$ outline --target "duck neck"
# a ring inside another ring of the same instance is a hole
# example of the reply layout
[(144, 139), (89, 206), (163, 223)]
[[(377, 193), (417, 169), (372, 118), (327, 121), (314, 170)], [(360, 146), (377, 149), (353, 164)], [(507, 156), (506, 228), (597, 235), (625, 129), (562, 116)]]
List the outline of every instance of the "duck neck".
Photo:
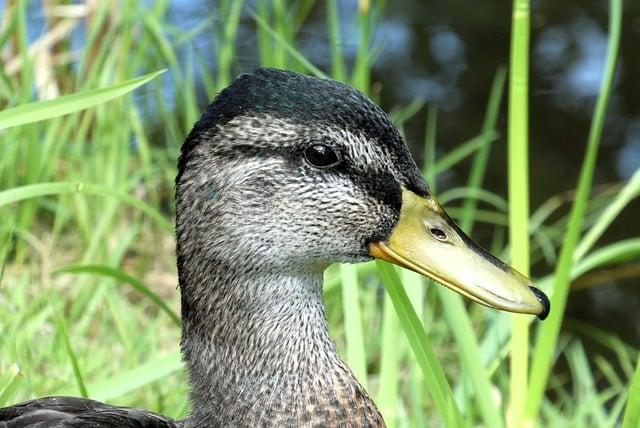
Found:
[(220, 269), (198, 277), (207, 278), (195, 286), (191, 282), (188, 290), (182, 289), (183, 321), (182, 351), (188, 368), (191, 385), (192, 413), (186, 423), (196, 426), (215, 425), (227, 426), (264, 425), (283, 426), (324, 425), (333, 420), (344, 422), (351, 420), (355, 425), (376, 426), (383, 422), (375, 406), (338, 354), (328, 331), (326, 312), (322, 295), (322, 272), (289, 276), (279, 274), (250, 272), (245, 275)]

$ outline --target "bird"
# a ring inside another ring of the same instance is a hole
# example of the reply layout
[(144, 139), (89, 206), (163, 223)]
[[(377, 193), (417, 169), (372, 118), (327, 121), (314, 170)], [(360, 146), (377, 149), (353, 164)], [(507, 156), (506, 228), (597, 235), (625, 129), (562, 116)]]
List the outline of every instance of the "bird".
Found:
[(272, 68), (259, 68), (234, 79), (203, 112), (181, 147), (176, 180), (176, 250), (182, 321), (181, 349), (190, 388), (190, 411), (185, 420), (175, 420), (149, 411), (109, 405), (83, 398), (51, 397), (36, 399), (0, 409), (0, 428), (31, 427), (299, 427), (314, 426), (381, 427), (385, 423), (376, 405), (341, 358), (330, 335), (322, 291), (324, 270), (333, 263), (358, 263), (378, 258), (423, 274), (481, 304), (501, 310), (547, 317), (551, 306), (548, 299), (531, 281), (473, 242), (446, 213), (429, 188), (396, 126), (382, 109), (357, 90), (340, 82)]

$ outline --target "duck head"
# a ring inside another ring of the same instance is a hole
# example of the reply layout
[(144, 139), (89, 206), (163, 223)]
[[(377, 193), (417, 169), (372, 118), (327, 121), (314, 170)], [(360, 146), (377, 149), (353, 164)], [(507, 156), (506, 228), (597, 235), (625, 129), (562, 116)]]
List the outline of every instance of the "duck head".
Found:
[[(273, 69), (259, 69), (253, 73), (239, 77), (214, 100), (195, 126), (182, 148), (177, 179), (177, 225), (179, 262), (197, 246), (201, 263), (215, 263), (237, 273), (276, 272), (284, 276), (321, 272), (333, 262), (358, 262), (380, 258), (423, 274), (479, 303), (498, 309), (546, 317), (549, 310), (549, 300), (523, 276), (474, 243), (445, 212), (429, 189), (402, 138), (386, 113), (359, 92), (341, 83)], [(181, 284), (190, 283), (181, 270)]]

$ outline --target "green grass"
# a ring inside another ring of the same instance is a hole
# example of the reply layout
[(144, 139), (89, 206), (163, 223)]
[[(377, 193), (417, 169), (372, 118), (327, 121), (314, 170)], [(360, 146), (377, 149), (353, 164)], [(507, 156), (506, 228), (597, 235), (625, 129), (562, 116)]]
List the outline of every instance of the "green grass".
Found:
[[(69, 58), (78, 65), (71, 68), (64, 55), (37, 61), (29, 54), (27, 12), (28, 2), (4, 2), (18, 6), (2, 11), (7, 18), (0, 32), (0, 48), (21, 59), (22, 65), (12, 72), (0, 71), (0, 291), (0, 406), (39, 396), (58, 394), (83, 395), (117, 404), (144, 407), (179, 418), (188, 413), (187, 387), (179, 353), (179, 300), (175, 268), (172, 197), (176, 158), (182, 141), (200, 112), (199, 102), (223, 88), (246, 61), (237, 47), (240, 21), (245, 19), (256, 29), (260, 63), (343, 80), (372, 96), (371, 64), (380, 48), (373, 43), (373, 34), (384, 13), (384, 2), (361, 1), (357, 17), (358, 45), (354, 61), (345, 60), (338, 1), (257, 1), (253, 11), (243, 2), (222, 1), (219, 8), (187, 32), (167, 23), (168, 1), (156, 1), (149, 7), (136, 0), (125, 0), (117, 14), (104, 2), (86, 19), (85, 44)], [(491, 250), (525, 272), (535, 263), (553, 266), (535, 282), (552, 295), (552, 316), (542, 324), (524, 316), (512, 316), (475, 305), (415, 274), (381, 263), (331, 267), (326, 275), (325, 293), (331, 330), (341, 353), (377, 402), (390, 426), (502, 427), (507, 426), (636, 426), (640, 413), (638, 350), (621, 341), (615, 333), (565, 318), (564, 310), (573, 280), (640, 258), (640, 238), (630, 237), (605, 245), (598, 242), (627, 205), (640, 196), (640, 171), (627, 182), (595, 187), (593, 170), (615, 69), (620, 32), (622, 1), (611, 0), (608, 50), (604, 76), (581, 169), (574, 194), (552, 195), (538, 207), (528, 207), (528, 153), (536, 148), (528, 145), (528, 1), (516, 0), (509, 72), (508, 101), (503, 95), (508, 71), (499, 67), (493, 82), (487, 81), (485, 120), (475, 137), (444, 153), (438, 145), (438, 109), (419, 100), (389, 109), (400, 129), (416, 115), (427, 115), (423, 172), (450, 212), (470, 234), (479, 223), (494, 231)], [(331, 66), (327, 71), (310, 62), (298, 48), (300, 28), (313, 11), (325, 14)], [(483, 185), (490, 152), (505, 149), (498, 125), (502, 103), (508, 102), (508, 161), (503, 170), (509, 182), (509, 201)], [(466, 160), (471, 164), (464, 188), (436, 189), (437, 178)], [(215, 47), (216, 71), (208, 71), (210, 52), (200, 52), (193, 43), (195, 35), (209, 34)], [(46, 84), (65, 95), (49, 101), (35, 76), (46, 75)], [(62, 38), (56, 49), (69, 55), (69, 44)], [(166, 94), (168, 81), (177, 82), (174, 93)], [(186, 60), (178, 54), (178, 48), (189, 47)], [(587, 351), (589, 342), (597, 343), (601, 351)]]
[(619, 48), (622, 17), (622, 0), (610, 0), (610, 17), (609, 21), (610, 35), (604, 73), (600, 91), (594, 113), (575, 198), (572, 206), (565, 238), (555, 272), (552, 299), (553, 311), (550, 315), (548, 321), (540, 328), (533, 359), (526, 414), (528, 418), (533, 419), (537, 413), (542, 401), (548, 378), (552, 367), (554, 354), (560, 330), (570, 286), (571, 269), (574, 263), (574, 253), (580, 239), (582, 222), (585, 215), (592, 183), (599, 144), (616, 68)]
[[(530, 13), (529, 0), (513, 0), (509, 87), (508, 150), (509, 238), (511, 265), (525, 276), (530, 276), (530, 250), (528, 229), (529, 209), (529, 175), (528, 112)], [(508, 420), (508, 426), (519, 428), (523, 425), (522, 418), (527, 399), (529, 334), (529, 320), (523, 316), (511, 315), (510, 382)]]

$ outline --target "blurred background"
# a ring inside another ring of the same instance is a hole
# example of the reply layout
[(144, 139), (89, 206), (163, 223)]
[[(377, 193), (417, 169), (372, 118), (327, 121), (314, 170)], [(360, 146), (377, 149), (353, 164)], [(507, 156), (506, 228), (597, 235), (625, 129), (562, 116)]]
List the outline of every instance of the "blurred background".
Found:
[[(429, 164), (424, 151), (427, 119), (436, 117), (436, 159), (441, 158), (480, 134), (495, 74), (508, 63), (512, 12), (510, 2), (445, 0), (351, 1), (133, 1), (0, 1), (0, 108), (107, 85), (160, 69), (169, 71), (135, 92), (133, 96), (87, 112), (0, 133), (0, 191), (32, 183), (60, 181), (87, 181), (140, 197), (172, 221), (175, 162), (182, 139), (202, 109), (231, 78), (261, 65), (311, 72), (302, 57), (328, 75), (348, 81), (371, 96), (397, 120), (419, 164)], [(97, 377), (92, 391), (127, 404), (149, 403), (179, 416), (187, 410), (176, 391), (184, 393), (185, 386), (175, 367), (159, 362), (154, 375), (115, 392), (102, 371), (147, 370), (144, 347), (162, 355), (175, 350), (179, 332), (150, 305), (126, 287), (98, 287), (101, 282), (123, 283), (112, 275), (103, 280), (87, 275), (54, 273), (66, 265), (108, 265), (135, 276), (177, 308), (176, 278), (173, 258), (173, 236), (119, 201), (64, 194), (0, 208), (3, 272), (0, 288), (0, 329), (12, 332), (0, 340), (0, 374), (18, 361), (26, 379), (13, 388), (12, 399), (75, 390), (64, 380), (72, 378), (63, 336), (51, 333), (63, 323), (70, 331), (83, 374)], [(570, 0), (559, 2), (533, 0), (531, 5), (530, 168), (531, 211), (548, 211), (532, 249), (532, 275), (541, 278), (553, 271), (582, 161), (606, 56), (609, 2), (600, 0)], [(582, 274), (574, 281), (567, 308), (563, 347), (575, 337), (587, 352), (589, 364), (599, 366), (614, 349), (627, 349), (633, 361), (640, 342), (640, 256), (633, 251), (611, 264)], [(620, 57), (594, 177), (593, 199), (585, 232), (640, 166), (640, 1), (625, 2)], [(507, 194), (506, 91), (494, 131), (483, 187), (503, 201)], [(597, 241), (596, 249), (640, 235), (640, 203), (636, 194)], [(498, 203), (474, 229), (472, 237), (506, 258), (506, 218)], [(439, 172), (435, 185), (440, 193), (465, 186), (473, 158), (467, 157)], [(457, 373), (445, 325), (433, 327), (449, 373)], [(335, 335), (342, 344), (339, 292), (335, 297), (338, 308), (330, 313)], [(161, 376), (174, 376), (144, 393), (125, 395)], [(570, 359), (560, 362), (555, 375), (569, 377), (577, 373)], [(380, 314), (364, 315), (365, 331), (380, 329)], [(381, 305), (379, 288), (362, 300), (373, 308)], [(438, 320), (439, 305), (427, 294), (427, 312)], [(399, 412), (401, 425), (416, 425), (418, 416)], [(629, 375), (622, 358), (610, 366), (613, 373)], [(605, 333), (605, 342), (585, 333), (585, 324)], [(63, 322), (54, 318), (59, 304), (69, 316)], [(376, 358), (367, 360), (370, 375), (376, 377)], [(149, 330), (166, 328), (173, 332), (156, 336)], [(110, 350), (105, 356), (92, 356), (91, 349)], [(33, 372), (48, 375), (47, 381), (31, 379)], [(104, 329), (114, 329), (114, 338), (104, 340)], [(144, 328), (144, 339), (137, 343), (136, 335)], [(68, 296), (54, 304), (58, 292)], [(602, 373), (594, 382), (611, 378)], [(451, 198), (454, 209), (462, 201)], [(603, 399), (606, 409), (615, 405)]]

